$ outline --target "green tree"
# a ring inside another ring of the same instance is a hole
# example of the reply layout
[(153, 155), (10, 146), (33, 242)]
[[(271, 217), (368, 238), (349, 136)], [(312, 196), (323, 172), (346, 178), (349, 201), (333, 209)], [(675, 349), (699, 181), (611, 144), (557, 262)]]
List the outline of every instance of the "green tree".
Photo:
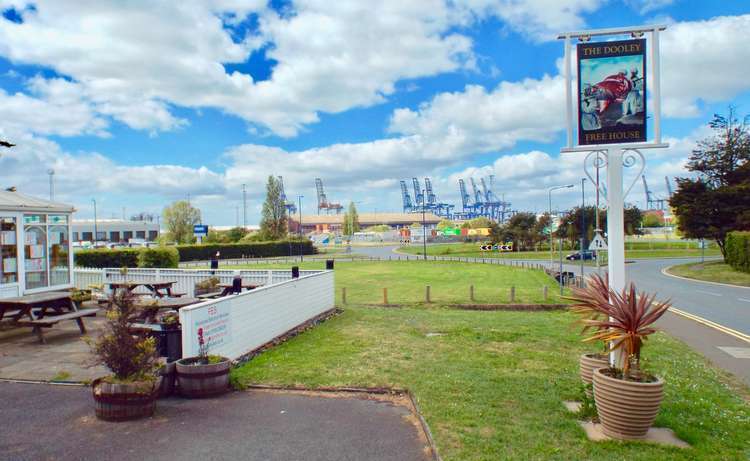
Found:
[(287, 220), (285, 204), (282, 198), (281, 187), (281, 182), (274, 176), (270, 174), (266, 186), (266, 196), (262, 210), (262, 216), (260, 224), (260, 235), (265, 240), (278, 240), (287, 236)]
[(518, 212), (510, 218), (505, 226), (507, 233), (506, 240), (513, 240), (514, 250), (523, 251), (532, 249), (537, 242), (545, 237), (536, 231), (537, 219), (535, 214), (530, 212)]
[(689, 238), (705, 238), (715, 240), (722, 253), (726, 258), (725, 245), (728, 231), (750, 229), (750, 130), (747, 124), (748, 117), (739, 120), (732, 106), (727, 116), (715, 114), (708, 126), (714, 131), (711, 135), (697, 143), (697, 148), (692, 151), (687, 165), (687, 169), (698, 174), (698, 178), (677, 178), (677, 189), (669, 201), (677, 218), (678, 228), (682, 235)]
[(663, 218), (659, 214), (651, 212), (653, 213), (645, 213), (643, 217), (642, 227), (646, 228), (663, 227)]
[(193, 243), (195, 239), (193, 233), (193, 226), (201, 222), (201, 217), (200, 210), (191, 206), (188, 201), (182, 200), (173, 203), (165, 208), (162, 214), (163, 220), (169, 240), (182, 244)]
[(360, 226), (358, 215), (355, 204), (352, 202), (349, 203), (348, 211), (344, 214), (343, 221), (343, 235), (351, 235), (354, 233), (359, 232)]
[(449, 228), (455, 228), (455, 224), (453, 221), (446, 219), (442, 219), (437, 225), (437, 229), (439, 230), (443, 230)]

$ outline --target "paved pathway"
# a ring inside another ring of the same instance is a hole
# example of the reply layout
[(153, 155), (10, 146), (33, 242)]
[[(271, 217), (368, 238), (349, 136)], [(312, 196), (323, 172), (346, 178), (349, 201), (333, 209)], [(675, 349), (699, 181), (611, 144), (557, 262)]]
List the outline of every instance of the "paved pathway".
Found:
[(90, 388), (0, 382), (0, 401), (4, 403), (0, 425), (0, 460), (54, 459), (59, 460), (191, 460), (422, 460), (429, 459), (424, 440), (411, 420), (411, 413), (407, 408), (394, 404), (354, 398), (313, 397), (299, 394), (259, 391), (237, 392), (218, 398), (194, 400), (172, 399), (159, 400), (154, 418), (134, 422), (108, 423), (95, 419)]

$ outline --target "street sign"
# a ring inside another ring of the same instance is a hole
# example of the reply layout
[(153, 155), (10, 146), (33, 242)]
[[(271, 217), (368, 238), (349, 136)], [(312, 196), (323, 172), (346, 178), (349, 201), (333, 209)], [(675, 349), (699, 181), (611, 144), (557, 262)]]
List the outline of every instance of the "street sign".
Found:
[(489, 244), (484, 244), (480, 245), (480, 251), (512, 251), (513, 247), (512, 246), (512, 242), (504, 244), (497, 244), (493, 245)]
[(603, 237), (599, 234), (597, 233), (594, 238), (591, 242), (589, 246), (589, 250), (607, 250), (607, 243)]
[(194, 225), (194, 236), (199, 237), (203, 237), (208, 235), (208, 225)]

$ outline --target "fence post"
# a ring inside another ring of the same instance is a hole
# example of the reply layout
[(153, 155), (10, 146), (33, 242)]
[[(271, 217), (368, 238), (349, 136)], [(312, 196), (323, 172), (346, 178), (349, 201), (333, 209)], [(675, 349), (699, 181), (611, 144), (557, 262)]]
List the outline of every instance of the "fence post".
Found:
[(545, 284), (545, 286), (543, 286), (543, 297), (544, 301), (547, 301), (548, 297), (548, 288)]
[(384, 287), (383, 290), (383, 304), (388, 304), (388, 296), (387, 287)]
[(431, 300), (430, 285), (426, 286), (425, 297), (426, 304), (427, 303), (431, 303)]
[(470, 285), (470, 291), (469, 289), (470, 295), (470, 301), (474, 302), (475, 301), (474, 290), (474, 286), (472, 285)]
[(267, 285), (271, 285), (273, 282), (273, 274), (271, 269), (267, 270)]
[(342, 304), (347, 304), (346, 293), (346, 287), (342, 287)]
[(515, 302), (515, 286), (511, 286), (510, 291), (510, 302)]

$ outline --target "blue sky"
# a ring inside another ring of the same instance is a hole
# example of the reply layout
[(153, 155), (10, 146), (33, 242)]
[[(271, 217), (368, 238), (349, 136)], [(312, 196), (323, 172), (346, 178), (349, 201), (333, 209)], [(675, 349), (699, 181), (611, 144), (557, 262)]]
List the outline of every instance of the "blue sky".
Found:
[[(696, 140), (706, 135), (705, 122), (732, 103), (748, 114), (750, 55), (750, 7), (744, 1), (615, 0), (453, 1), (428, 0), (372, 3), (217, 1), (192, 4), (133, 2), (0, 1), (0, 136), (19, 144), (0, 156), (0, 184), (43, 196), (48, 193), (46, 169), (55, 169), (57, 198), (76, 204), (81, 217), (90, 217), (92, 197), (104, 216), (160, 211), (168, 202), (188, 196), (203, 212), (205, 222), (217, 225), (234, 224), (242, 184), (248, 184), (248, 221), (257, 223), (266, 176), (284, 175), (288, 196), (304, 195), (304, 213), (315, 213), (314, 177), (322, 177), (331, 200), (360, 202), (361, 211), (401, 210), (398, 180), (430, 176), (440, 199), (458, 204), (457, 179), (495, 175), (496, 190), (518, 209), (545, 209), (547, 186), (581, 181), (582, 155), (559, 155), (564, 139), (564, 86), (559, 72), (563, 46), (554, 36), (559, 31), (659, 23), (670, 25), (662, 40), (663, 134), (673, 144), (669, 150), (648, 152), (647, 177), (657, 195), (665, 193), (664, 176), (686, 175), (683, 164)], [(558, 196), (560, 206), (574, 206), (580, 199), (580, 189)], [(628, 200), (642, 206), (645, 197), (639, 184)]]

